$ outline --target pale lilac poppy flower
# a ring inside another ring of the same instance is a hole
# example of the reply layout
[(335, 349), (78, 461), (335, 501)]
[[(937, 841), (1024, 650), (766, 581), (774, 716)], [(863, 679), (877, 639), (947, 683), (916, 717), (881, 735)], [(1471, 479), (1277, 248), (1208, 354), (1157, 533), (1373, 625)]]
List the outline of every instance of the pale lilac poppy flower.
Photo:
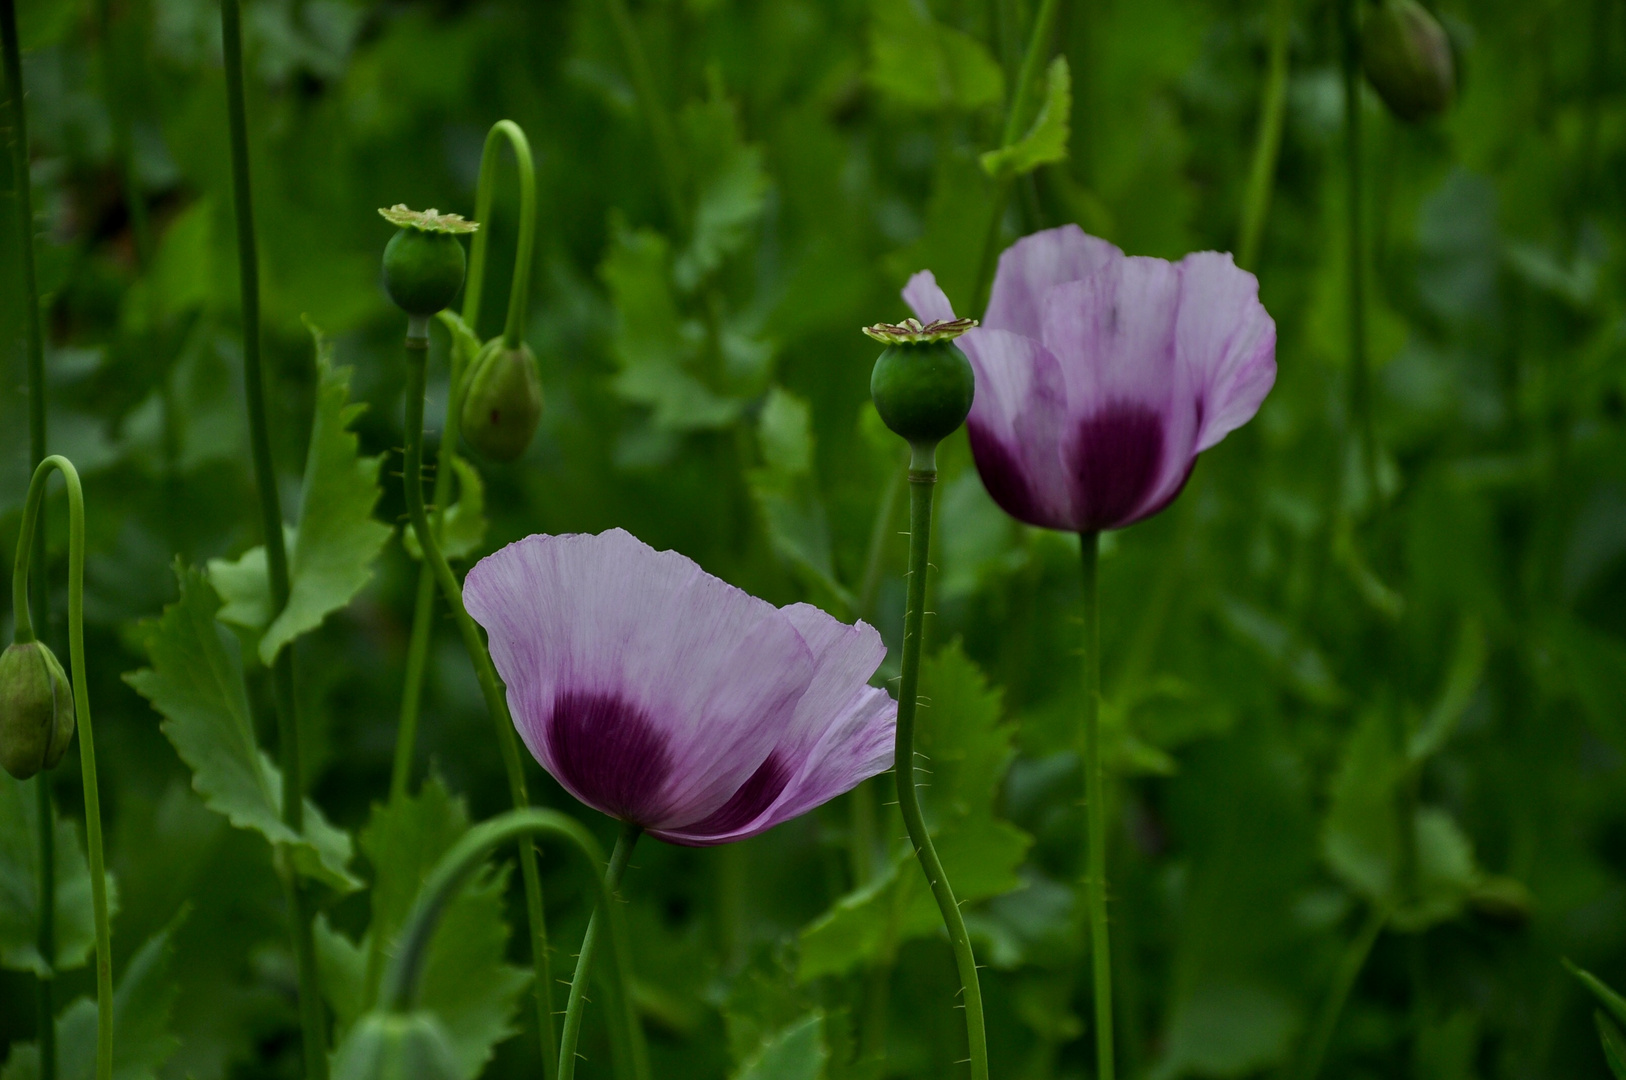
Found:
[(464, 596), (468, 611), (487, 630), (493, 661), (504, 680), (515, 725), (532, 754), (562, 786), (587, 805), (677, 844), (703, 846), (744, 839), (806, 812), (892, 766), (897, 707), (888, 693), (867, 684), (886, 654), (878, 633), (866, 624), (846, 625), (809, 604), (777, 608), (712, 576), (680, 553), (655, 550), (619, 528), (599, 535), (532, 535), (481, 560), (467, 575)]
[[(1013, 517), (1036, 526), (1079, 532), (1121, 528), (1159, 512), (1180, 493), (1200, 454), (1253, 417), (1275, 380), (1275, 324), (1258, 300), (1256, 277), (1236, 267), (1228, 254), (1201, 251), (1178, 262), (1126, 256), (1114, 246), (1071, 225), (1026, 236), (1003, 252), (983, 324), (957, 340), (976, 370), (976, 394), (966, 427), (976, 464), (990, 496)], [(930, 270), (910, 279), (902, 295), (923, 322), (956, 317)]]

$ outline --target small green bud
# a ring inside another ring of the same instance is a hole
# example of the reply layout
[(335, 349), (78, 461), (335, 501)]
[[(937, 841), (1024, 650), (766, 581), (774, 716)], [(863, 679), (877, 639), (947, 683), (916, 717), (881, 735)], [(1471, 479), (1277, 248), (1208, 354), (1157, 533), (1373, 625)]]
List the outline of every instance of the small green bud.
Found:
[(1385, 0), (1364, 19), (1361, 44), (1363, 65), (1369, 81), (1391, 111), (1403, 121), (1414, 123), (1445, 112), (1453, 102), (1456, 89), (1455, 63), (1450, 39), (1442, 25), (1416, 0)]
[(454, 214), (441, 214), (437, 210), (413, 211), (401, 204), (378, 212), (399, 229), (386, 246), (383, 260), (384, 284), (392, 300), (409, 315), (431, 316), (449, 306), (462, 286), (466, 269), (466, 256), (457, 235), (477, 231), (478, 225)]
[(63, 669), (51, 650), (39, 641), (11, 644), (0, 655), (0, 766), (20, 781), (57, 766), (72, 739), (76, 727), (71, 687)]
[(462, 405), (461, 420), (463, 436), (478, 453), (491, 460), (509, 462), (518, 459), (530, 445), (539, 422), (543, 406), (543, 392), (536, 360), (528, 345), (523, 343), (516, 349), (506, 348), (502, 338), (495, 338), (484, 346), (471, 367)]
[(458, 1074), (448, 1038), (443, 1028), (431, 1013), (424, 1011), (405, 1013), (373, 1011), (359, 1019), (343, 1041), (334, 1058), (333, 1080), (457, 1080)]
[(914, 445), (934, 445), (960, 427), (970, 411), (974, 394), (974, 375), (968, 359), (953, 339), (977, 325), (976, 320), (962, 319), (921, 324), (913, 318), (898, 324), (880, 324), (864, 328), (864, 334), (887, 345), (872, 370), (871, 392), (878, 414), (891, 430)]

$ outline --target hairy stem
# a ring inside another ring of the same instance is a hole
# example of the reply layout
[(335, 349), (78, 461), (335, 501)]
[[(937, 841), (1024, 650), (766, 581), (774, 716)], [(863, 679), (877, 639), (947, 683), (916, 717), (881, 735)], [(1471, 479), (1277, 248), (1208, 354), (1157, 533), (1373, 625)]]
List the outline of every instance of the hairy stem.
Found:
[[(581, 947), (570, 990), (563, 1026), (557, 1075), (560, 1080), (573, 1080), (586, 985), (589, 979), (598, 936), (604, 922), (616, 922), (615, 895), (633, 848), (641, 833), (640, 826), (623, 822), (603, 880), (599, 905), (590, 919)], [(622, 978), (621, 989), (624, 1010), (632, 1021), (632, 1033), (636, 1032), (636, 1017), (631, 1016), (630, 979)], [(641, 1061), (642, 1041), (634, 1035), (634, 1062)], [(634, 1067), (640, 1080), (647, 1075), (647, 1062)], [(612, 924), (612, 938), (620, 936)]]
[(983, 1007), (976, 963), (964, 920), (925, 823), (916, 787), (914, 737), (929, 562), (932, 505), (937, 476), (934, 447), (915, 447), (908, 476), (910, 487), (910, 537), (907, 593), (895, 754), (895, 772), (899, 807), (912, 844), (945, 923), (962, 987), (972, 1080), (988, 1080), (989, 1066)]
[[(529, 803), (517, 735), (497, 673), (477, 627), (464, 606), (460, 586), (440, 548), (424, 504), (422, 486), (423, 417), (428, 345), (427, 319), (415, 319), (409, 327), (405, 350), (408, 371), (404, 441), (404, 488), (410, 519), (427, 567), (431, 569), (457, 625), (466, 650), (475, 669), (487, 710), (493, 721), (514, 808), (527, 808)], [(546, 1041), (552, 1028), (549, 986), (552, 978), (540, 877), (533, 845), (526, 839), (519, 844), (519, 859), (527, 905), (539, 1026), (545, 1064), (554, 1048)], [(550, 1066), (545, 1065), (545, 1080), (554, 1080)]]
[[(26, 582), (30, 572), (30, 538), (37, 529), (49, 475), (54, 470), (62, 474), (67, 489), (69, 509), (69, 586), (68, 605), (70, 666), (86, 813), (86, 832), (96, 950), (97, 1016), (96, 1079), (111, 1080), (113, 1065), (113, 1002), (110, 927), (97, 767), (86, 670), (83, 628), (85, 539), (83, 491), (76, 469), (65, 457), (55, 454), (43, 460), (34, 472), (26, 498), (13, 578)], [(54, 917), (54, 821), (46, 772), (39, 775), (42, 872), (41, 876), (40, 949), (53, 974), (56, 960)], [(55, 1076), (54, 1020), (51, 1011), (49, 979), (42, 981), (41, 1077)], [(25, 604), (17, 605), (16, 640), (27, 641), (34, 639)], [(46, 1067), (49, 1043), (50, 1069)], [(20, 589), (14, 595), (21, 601)]]
[(1106, 811), (1102, 767), (1100, 757), (1100, 713), (1101, 685), (1099, 595), (1099, 533), (1081, 533), (1083, 596), (1083, 625), (1084, 707), (1082, 749), (1087, 817), (1088, 846), (1085, 897), (1090, 933), (1094, 1009), (1096, 1025), (1097, 1077), (1101, 1080), (1111, 1080), (1114, 1075), (1114, 1040), (1111, 962), (1107, 907), (1106, 838)]
[(1259, 125), (1249, 175), (1237, 251), (1238, 265), (1255, 272), (1264, 226), (1269, 214), (1282, 138), (1288, 84), (1290, 34), (1294, 0), (1273, 0), (1268, 70), (1260, 107)]
[[(285, 609), (291, 591), (279, 493), (270, 442), (261, 351), (259, 277), (249, 158), (239, 0), (221, 0), (222, 45), (225, 65), (232, 182), (240, 283), (245, 385), (251, 449), (274, 614)], [(316, 963), (310, 906), (303, 883), (291, 866), (283, 867), (290, 910), (291, 932), (298, 971), (300, 1020), (307, 1080), (326, 1080), (328, 1069), (326, 1024)], [(295, 832), (303, 832), (303, 782), (293, 649), (285, 646), (272, 662), (272, 691), (278, 722), (283, 821)]]

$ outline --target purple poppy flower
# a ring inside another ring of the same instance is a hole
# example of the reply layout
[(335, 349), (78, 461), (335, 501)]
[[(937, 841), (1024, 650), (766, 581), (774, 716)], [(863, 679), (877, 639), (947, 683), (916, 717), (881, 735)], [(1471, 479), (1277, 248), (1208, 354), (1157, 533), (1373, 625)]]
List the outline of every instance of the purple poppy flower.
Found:
[(656, 551), (619, 528), (599, 535), (532, 535), (481, 560), (467, 575), (464, 600), (471, 615), (488, 631), (492, 659), (505, 682), (515, 724), (534, 757), (580, 801), (673, 843), (702, 847), (747, 838), (810, 810), (892, 766), (897, 706), (886, 692), (866, 684), (886, 654), (878, 633), (865, 623), (849, 626), (805, 603), (779, 609), (716, 578), (679, 553)]
[[(1002, 254), (983, 325), (958, 339), (975, 370), (978, 386), (966, 427), (976, 464), (991, 497), (1012, 516), (1035, 526), (1079, 532), (1121, 528), (1157, 513), (1179, 495), (1199, 455), (1252, 417), (1275, 381), (1275, 325), (1257, 298), (1257, 280), (1219, 252), (1194, 253), (1177, 263), (1131, 256), (1071, 225), (1025, 236)], [(956, 317), (930, 270), (910, 279), (902, 295), (923, 322)]]

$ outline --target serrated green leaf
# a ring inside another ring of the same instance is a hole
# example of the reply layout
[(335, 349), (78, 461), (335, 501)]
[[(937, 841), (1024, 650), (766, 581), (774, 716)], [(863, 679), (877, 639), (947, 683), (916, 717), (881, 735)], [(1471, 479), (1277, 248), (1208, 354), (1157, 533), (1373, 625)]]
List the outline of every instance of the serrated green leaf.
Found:
[[(44, 775), (29, 782), (18, 781), (0, 769), (0, 967), (48, 975), (51, 967), (38, 949), (39, 889), (39, 840), (37, 784), (46, 782)], [(93, 953), (95, 940), (90, 875), (78, 824), (58, 813), (54, 832), (56, 970), (67, 970), (83, 966)], [(118, 906), (112, 873), (107, 874), (110, 915)]]
[[(178, 988), (169, 972), (175, 929), (186, 914), (184, 910), (174, 921), (147, 941), (132, 957), (114, 992), (113, 1080), (152, 1080), (181, 1044), (170, 1031), (170, 1019)], [(56, 1018), (57, 1080), (92, 1080), (95, 1074), (97, 1009), (94, 999), (79, 997)], [(0, 1073), (0, 1080), (39, 1080), (38, 1044), (31, 1042), (16, 1044)]]
[(999, 65), (980, 42), (961, 31), (934, 21), (926, 7), (907, 0), (880, 0), (874, 5), (870, 36), (869, 82), (899, 105), (924, 110), (952, 109), (972, 110), (999, 103), (1004, 93), (1004, 77)]
[[(448, 560), (465, 558), (480, 550), (484, 543), (489, 523), (485, 514), (485, 490), (482, 476), (477, 467), (454, 453), (451, 462), (457, 481), (458, 498), (439, 516), (440, 544), (442, 553)], [(421, 560), (422, 552), (414, 530), (406, 527), (402, 532), (403, 547), (414, 560)]]
[(839, 607), (850, 611), (854, 599), (836, 576), (827, 512), (812, 472), (814, 450), (810, 408), (804, 400), (779, 387), (772, 388), (758, 418), (757, 435), (765, 466), (747, 471), (747, 483), (776, 552), (813, 588), (834, 597)]
[(1070, 116), (1072, 101), (1070, 69), (1065, 55), (1056, 55), (1047, 69), (1045, 98), (1033, 123), (1026, 134), (1014, 144), (983, 153), (979, 160), (985, 172), (995, 179), (1007, 179), (1027, 174), (1043, 165), (1067, 160), (1070, 135)]
[[(263, 631), (272, 619), (272, 605), (269, 584), (266, 549), (262, 544), (245, 551), (237, 560), (218, 558), (209, 560), (207, 567), (209, 581), (223, 602), (217, 617), (223, 622), (257, 632)], [(297, 531), (289, 526), (284, 526), (284, 546), (291, 551), (297, 541)]]
[(733, 1080), (822, 1080), (829, 1057), (829, 1051), (824, 1038), (825, 1019), (822, 1013), (816, 1011), (776, 1033), (733, 1076)]
[(127, 674), (124, 679), (165, 718), (161, 729), (193, 772), (193, 786), (212, 810), (227, 817), (235, 827), (257, 831), (273, 844), (286, 846), (298, 871), (344, 892), (361, 885), (346, 869), (351, 856), (350, 836), (330, 824), (312, 802), (305, 800), (304, 833), (294, 833), (280, 817), (282, 775), (256, 743), (236, 642), (227, 640), (216, 622), (220, 602), (200, 571), (176, 565), (181, 594), (160, 619), (146, 623), (146, 647), (151, 667)]
[(393, 531), (371, 515), (382, 493), (377, 480), (383, 456), (363, 457), (358, 454), (359, 439), (348, 429), (367, 406), (349, 403), (351, 368), (333, 366), (331, 344), (313, 326), (318, 381), (316, 407), (303, 484), (296, 541), (289, 553), (290, 595), (288, 603), (267, 628), (259, 644), (260, 659), (269, 666), (284, 645), (318, 627), (329, 614), (342, 608), (372, 579), (374, 562)]
[(334, 1040), (336, 1044), (370, 1004), (366, 995), (367, 958), (367, 940), (357, 945), (330, 924), (325, 913), (318, 913), (313, 925), (313, 934), (317, 956), (318, 970), (323, 996), (333, 1010), (335, 1022)]
[[(957, 900), (964, 905), (1000, 895), (1023, 885), (1017, 872), (1033, 840), (1023, 830), (994, 816), (997, 790), (1014, 756), (1014, 726), (1002, 722), (1002, 699), (955, 642), (922, 664), (922, 708), (918, 722), (917, 752), (921, 755), (921, 796), (936, 847)], [(800, 980), (841, 973), (893, 951), (903, 941), (941, 931), (941, 916), (911, 850), (901, 850), (881, 877), (845, 896), (801, 932)]]
[(679, 125), (687, 147), (687, 158), (694, 173), (697, 195), (691, 241), (674, 265), (674, 280), (681, 289), (688, 293), (746, 244), (751, 230), (762, 214), (769, 185), (761, 148), (744, 142), (736, 105), (715, 91), (708, 100), (689, 103), (680, 116)]

